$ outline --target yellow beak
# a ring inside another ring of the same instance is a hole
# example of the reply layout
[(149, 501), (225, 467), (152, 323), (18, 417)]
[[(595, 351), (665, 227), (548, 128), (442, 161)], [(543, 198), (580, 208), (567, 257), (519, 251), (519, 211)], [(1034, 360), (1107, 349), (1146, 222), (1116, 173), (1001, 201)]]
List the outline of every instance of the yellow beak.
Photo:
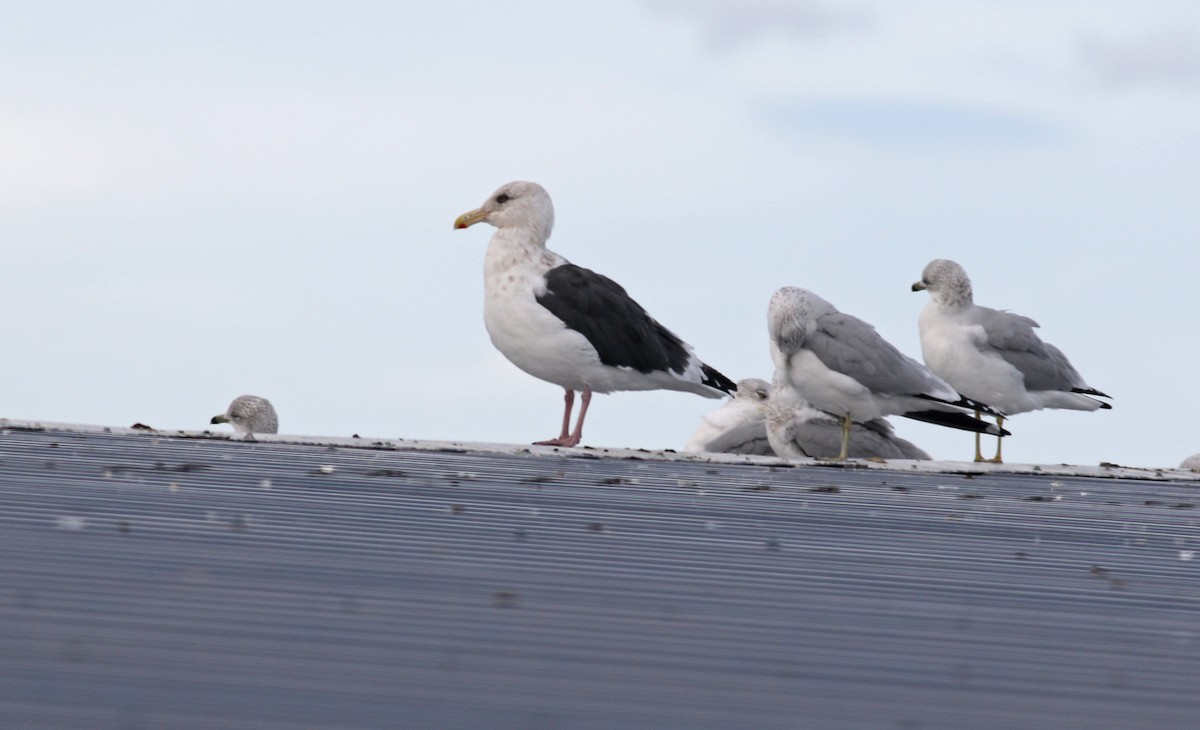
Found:
[(477, 209), (463, 214), (456, 219), (454, 225), (454, 229), (464, 229), (481, 221), (486, 217), (486, 213), (481, 209)]

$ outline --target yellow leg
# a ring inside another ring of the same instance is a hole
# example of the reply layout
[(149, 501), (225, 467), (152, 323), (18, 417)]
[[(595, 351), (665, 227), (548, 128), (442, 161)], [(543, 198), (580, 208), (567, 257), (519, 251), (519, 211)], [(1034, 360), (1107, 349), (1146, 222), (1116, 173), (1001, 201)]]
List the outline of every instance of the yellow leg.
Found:
[[(980, 452), (980, 434), (976, 432), (976, 455), (975, 460), (978, 462), (1002, 463), (1001, 453), (1002, 441), (1003, 436), (997, 435), (997, 444), (995, 456), (987, 459), (983, 458)], [(997, 416), (996, 419), (998, 430), (1003, 430), (1004, 416)], [(977, 410), (977, 419), (981, 415)]]
[(837, 458), (839, 460), (844, 460), (848, 458), (849, 439), (852, 427), (852, 422), (850, 414), (848, 413), (842, 418), (842, 442), (840, 452)]

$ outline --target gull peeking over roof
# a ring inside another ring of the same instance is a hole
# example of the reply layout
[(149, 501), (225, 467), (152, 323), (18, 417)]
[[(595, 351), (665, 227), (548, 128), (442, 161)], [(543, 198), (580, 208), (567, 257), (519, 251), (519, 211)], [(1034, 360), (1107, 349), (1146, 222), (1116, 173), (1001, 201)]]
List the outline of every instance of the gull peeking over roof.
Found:
[(253, 395), (241, 395), (234, 399), (224, 413), (211, 418), (211, 424), (229, 423), (239, 435), (247, 436), (255, 433), (264, 434), (278, 434), (278, 419), (275, 409), (267, 399)]
[[(460, 230), (484, 221), (496, 228), (484, 258), (484, 321), (493, 345), (520, 370), (565, 389), (565, 408), (559, 436), (538, 444), (574, 447), (579, 443), (592, 392), (663, 389), (689, 392), (716, 399), (736, 390), (736, 384), (697, 357), (692, 347), (649, 315), (619, 284), (599, 273), (577, 266), (545, 247), (555, 222), (551, 198), (541, 186), (531, 182), (511, 182), (499, 188), (478, 208), (460, 216), (453, 226)], [(581, 406), (574, 430), (569, 430), (575, 391), (581, 392)]]

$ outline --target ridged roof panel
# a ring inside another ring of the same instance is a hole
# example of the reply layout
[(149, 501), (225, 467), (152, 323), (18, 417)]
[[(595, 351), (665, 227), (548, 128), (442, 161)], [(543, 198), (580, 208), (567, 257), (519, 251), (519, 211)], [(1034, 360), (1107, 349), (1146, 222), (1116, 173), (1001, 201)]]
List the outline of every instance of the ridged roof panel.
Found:
[(247, 441), (119, 430), (7, 428), (0, 435), (0, 711), (12, 727), (440, 727), (781, 727), (960, 728), (1190, 726), (1200, 714), (1200, 498), (1195, 479), (1156, 480), (1005, 472), (957, 465), (961, 474), (910, 468), (834, 468), (757, 459), (708, 461), (660, 454), (449, 448), (391, 442)]

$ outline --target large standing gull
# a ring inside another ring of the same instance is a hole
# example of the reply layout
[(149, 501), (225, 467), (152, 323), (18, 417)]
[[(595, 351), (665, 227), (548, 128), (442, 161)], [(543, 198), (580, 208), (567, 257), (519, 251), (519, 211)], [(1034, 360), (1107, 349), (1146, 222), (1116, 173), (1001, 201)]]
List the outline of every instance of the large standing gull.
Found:
[(838, 459), (847, 459), (852, 423), (863, 423), (894, 414), (918, 420), (961, 429), (999, 434), (1001, 430), (970, 416), (967, 411), (977, 408), (992, 412), (986, 405), (965, 400), (947, 383), (924, 366), (899, 351), (862, 320), (837, 310), (833, 305), (808, 290), (784, 286), (773, 295), (768, 308), (770, 347), (778, 380), (796, 390), (811, 406), (841, 418), (842, 438)]
[[(814, 408), (802, 399), (795, 389), (776, 380), (772, 385), (766, 407), (766, 431), (768, 441), (774, 453), (786, 458), (821, 457), (831, 454), (840, 448), (842, 433), (841, 419)], [(896, 436), (890, 423), (881, 417), (862, 423), (852, 423), (847, 450), (848, 458), (874, 458), (928, 460), (930, 456), (911, 442)]]
[(767, 438), (766, 421), (770, 384), (759, 378), (747, 378), (738, 381), (736, 393), (718, 408), (706, 414), (684, 448), (685, 452), (700, 452), (769, 455), (775, 455)]
[[(717, 398), (737, 389), (734, 383), (698, 358), (690, 346), (651, 317), (620, 285), (604, 276), (575, 265), (545, 247), (555, 221), (551, 199), (542, 187), (532, 182), (511, 182), (496, 190), (480, 208), (461, 215), (454, 223), (457, 230), (485, 221), (497, 228), (486, 251), (484, 271), (484, 322), (494, 346), (521, 370), (565, 389), (565, 408), (560, 435), (539, 445), (577, 446), (592, 394), (624, 390), (671, 389)], [(581, 407), (574, 430), (569, 431), (575, 391), (581, 391)]]
[[(912, 285), (912, 291), (928, 290), (931, 296), (919, 319), (920, 336), (925, 363), (967, 398), (989, 403), (997, 412), (997, 425), (1002, 426), (1005, 416), (1045, 408), (1084, 410), (1109, 409), (1110, 405), (1091, 396), (1111, 397), (1087, 385), (1060, 349), (1041, 340), (1033, 329), (1040, 325), (1027, 317), (974, 304), (970, 281), (964, 269), (954, 261), (938, 259), (927, 264), (920, 280)], [(990, 461), (1001, 462), (1001, 443), (998, 439), (996, 453)], [(984, 461), (977, 436), (975, 461)]]
[(211, 424), (230, 423), (238, 435), (248, 436), (254, 433), (273, 434), (278, 433), (278, 419), (275, 409), (267, 399), (253, 395), (241, 395), (234, 399), (224, 413), (211, 418)]

